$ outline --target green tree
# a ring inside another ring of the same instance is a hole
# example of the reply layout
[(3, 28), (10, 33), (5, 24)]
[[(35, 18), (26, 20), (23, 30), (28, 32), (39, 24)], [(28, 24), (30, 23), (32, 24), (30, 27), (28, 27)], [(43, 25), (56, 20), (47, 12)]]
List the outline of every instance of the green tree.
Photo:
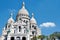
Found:
[(41, 36), (37, 36), (39, 37), (37, 38), (42, 40), (46, 37), (44, 35), (40, 35)]
[(50, 35), (51, 40), (55, 40), (56, 37), (60, 39), (60, 32), (54, 32), (54, 33)]
[(35, 36), (30, 40), (37, 40), (37, 37)]

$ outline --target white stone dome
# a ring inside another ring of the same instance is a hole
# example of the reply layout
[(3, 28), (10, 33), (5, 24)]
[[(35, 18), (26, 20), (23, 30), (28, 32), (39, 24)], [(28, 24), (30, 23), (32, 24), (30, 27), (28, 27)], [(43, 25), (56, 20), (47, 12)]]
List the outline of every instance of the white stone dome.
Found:
[(18, 14), (18, 15), (21, 14), (29, 15), (28, 11), (27, 10), (26, 8), (25, 10), (25, 6), (24, 1), (22, 7), (19, 11)]
[(33, 15), (33, 14), (32, 12), (32, 17), (30, 21), (31, 23), (35, 23), (36, 24), (37, 23)]
[(14, 22), (13, 18), (9, 18), (8, 23), (14, 23)]
[(8, 20), (8, 23), (14, 23), (14, 19), (12, 17), (12, 13), (11, 16)]

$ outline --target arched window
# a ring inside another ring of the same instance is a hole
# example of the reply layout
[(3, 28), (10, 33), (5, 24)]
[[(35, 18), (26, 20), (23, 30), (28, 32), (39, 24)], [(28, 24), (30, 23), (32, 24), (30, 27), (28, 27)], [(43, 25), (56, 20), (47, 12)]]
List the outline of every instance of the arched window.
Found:
[(29, 21), (26, 21), (26, 25), (28, 22)]
[(20, 40), (20, 37), (17, 37), (17, 40)]
[(10, 25), (9, 23), (8, 28), (10, 28), (11, 24)]
[(34, 31), (32, 31), (33, 36), (34, 35)]
[(22, 37), (22, 40), (26, 40), (26, 37)]
[(34, 25), (31, 26), (34, 27)]
[(25, 34), (25, 29), (24, 32)]
[(24, 27), (24, 33), (26, 33), (26, 27)]
[(36, 29), (36, 26), (33, 28)]
[(30, 28), (31, 30), (31, 26), (30, 24)]
[(7, 35), (5, 35), (5, 39), (3, 40), (7, 40)]
[(25, 20), (24, 21), (25, 23)]
[(19, 33), (21, 30), (21, 26), (19, 26)]
[(21, 18), (18, 19), (21, 20)]
[(14, 37), (11, 37), (11, 40), (14, 40)]

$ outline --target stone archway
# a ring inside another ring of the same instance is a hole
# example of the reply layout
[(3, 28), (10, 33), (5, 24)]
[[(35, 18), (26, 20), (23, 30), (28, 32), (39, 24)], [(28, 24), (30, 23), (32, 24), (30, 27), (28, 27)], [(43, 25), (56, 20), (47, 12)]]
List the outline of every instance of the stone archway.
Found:
[(22, 40), (26, 40), (26, 37), (22, 37)]
[(20, 40), (20, 37), (17, 37), (17, 40)]
[(11, 40), (14, 40), (14, 37), (11, 37)]

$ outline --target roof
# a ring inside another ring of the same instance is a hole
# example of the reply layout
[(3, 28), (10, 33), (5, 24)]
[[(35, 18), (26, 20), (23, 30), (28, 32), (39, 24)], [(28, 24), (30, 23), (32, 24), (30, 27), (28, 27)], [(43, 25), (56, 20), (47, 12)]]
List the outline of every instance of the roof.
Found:
[(34, 17), (34, 14), (32, 12), (32, 17), (30, 21), (31, 23), (35, 23), (36, 24), (37, 23)]
[(22, 8), (19, 10), (18, 15), (21, 14), (29, 15), (29, 14), (26, 8), (25, 7), (25, 3), (23, 1)]

